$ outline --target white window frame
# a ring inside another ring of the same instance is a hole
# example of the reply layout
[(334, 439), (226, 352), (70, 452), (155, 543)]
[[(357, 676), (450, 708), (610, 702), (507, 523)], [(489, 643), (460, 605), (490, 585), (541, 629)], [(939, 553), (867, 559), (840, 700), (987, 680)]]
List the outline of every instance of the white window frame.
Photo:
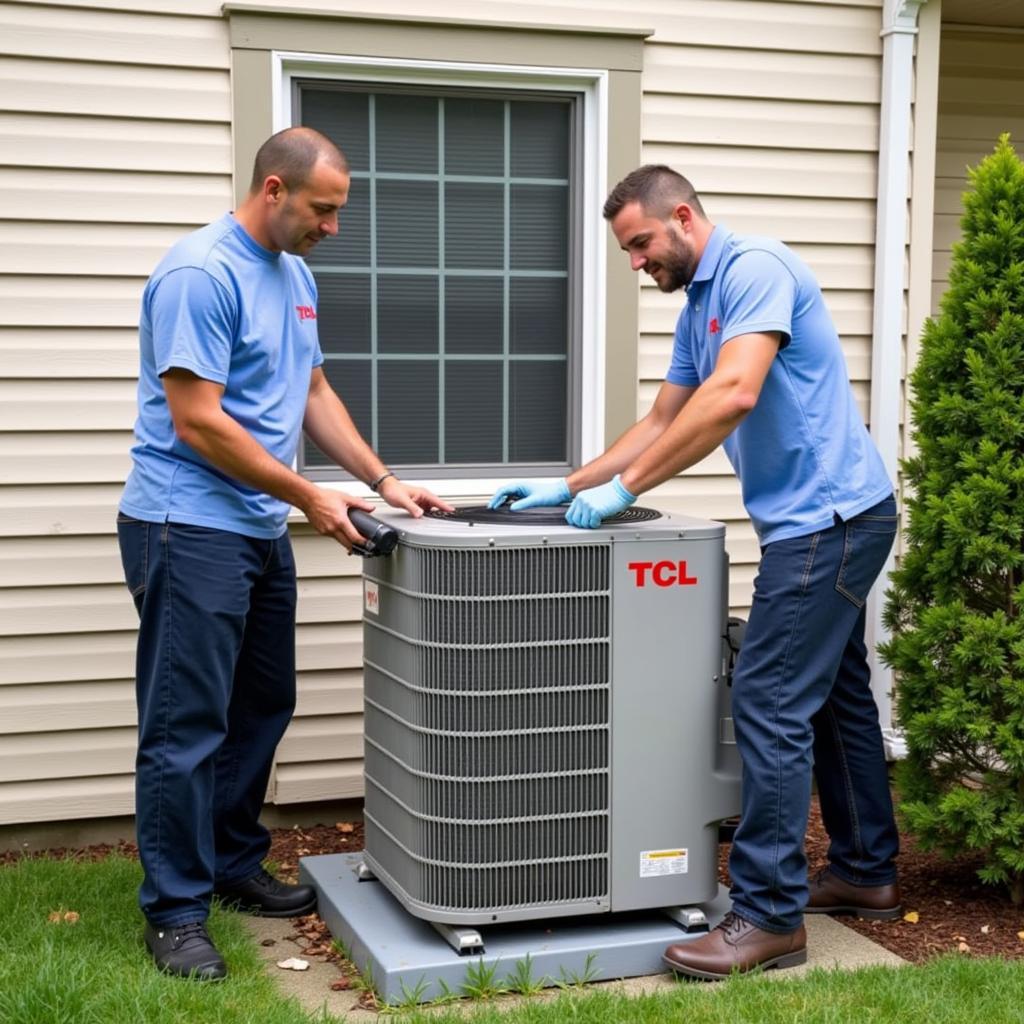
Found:
[[(582, 464), (604, 451), (606, 321), (605, 302), (606, 246), (601, 208), (607, 192), (608, 72), (603, 70), (339, 56), (271, 50), (272, 76), (273, 132), (293, 126), (292, 98), (294, 78), (356, 81), (370, 84), (408, 84), (573, 92), (583, 94), (582, 245), (579, 288), (581, 292), (580, 401), (580, 453)], [(427, 486), (446, 497), (457, 498), (489, 494), (515, 472), (512, 467), (504, 477), (429, 478), (415, 479), (403, 475), (404, 482)], [(368, 487), (356, 481), (329, 481), (318, 486), (364, 496), (373, 496)]]

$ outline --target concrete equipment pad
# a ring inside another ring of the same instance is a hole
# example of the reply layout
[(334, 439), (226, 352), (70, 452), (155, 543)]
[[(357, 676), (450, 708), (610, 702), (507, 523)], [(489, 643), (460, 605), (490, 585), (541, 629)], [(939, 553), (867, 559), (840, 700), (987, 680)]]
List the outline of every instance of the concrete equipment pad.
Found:
[[(359, 881), (357, 871), (363, 857), (357, 853), (308, 857), (300, 860), (300, 882), (316, 887), (319, 897), (318, 911), (334, 937), (344, 943), (350, 959), (364, 975), (371, 975), (381, 998), (390, 1003), (404, 1002), (415, 991), (421, 1003), (444, 995), (443, 983), (454, 993), (462, 994), (468, 968), (495, 967), (494, 983), (505, 983), (519, 962), (530, 956), (532, 977), (551, 985), (584, 981), (603, 981), (662, 973), (665, 969), (661, 956), (668, 944), (700, 937), (704, 932), (687, 933), (659, 911), (613, 915), (608, 914), (493, 925), (480, 929), (485, 946), (482, 955), (459, 956), (430, 924), (408, 913), (379, 881)], [(701, 907), (713, 928), (731, 907), (723, 886), (714, 899)]]

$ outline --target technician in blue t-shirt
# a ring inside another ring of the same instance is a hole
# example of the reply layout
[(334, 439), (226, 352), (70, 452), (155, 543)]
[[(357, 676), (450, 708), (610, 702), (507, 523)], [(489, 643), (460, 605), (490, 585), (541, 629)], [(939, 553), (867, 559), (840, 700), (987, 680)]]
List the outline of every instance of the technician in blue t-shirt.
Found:
[[(789, 248), (771, 239), (736, 236), (708, 221), (690, 182), (667, 167), (647, 165), (631, 173), (610, 194), (603, 212), (635, 271), (644, 270), (666, 294), (685, 288), (687, 300), (677, 322), (671, 366), (650, 412), (597, 458), (562, 480), (520, 480), (497, 491), (492, 506), (516, 496), (512, 509), (571, 502), (566, 517), (572, 525), (591, 528), (723, 445), (740, 481), (746, 507), (759, 536), (762, 553), (748, 625), (732, 683), (733, 714), (743, 766), (742, 813), (730, 856), (732, 911), (708, 936), (669, 947), (664, 958), (673, 971), (710, 980), (755, 967), (789, 967), (806, 960), (803, 912), (851, 912), (878, 919), (897, 917), (901, 911), (895, 864), (898, 847), (877, 710), (869, 687), (864, 602), (889, 553), (897, 526), (891, 482), (855, 405), (835, 327), (811, 271)], [(803, 846), (811, 791), (812, 759), (824, 822), (830, 836), (829, 866), (809, 883)]]
[(373, 510), (367, 501), (308, 482), (291, 468), (303, 429), (324, 453), (394, 505), (417, 517), (428, 507), (450, 508), (429, 491), (401, 484), (366, 444), (324, 374), (317, 332), (317, 292), (312, 276), (302, 260), (321, 239), (338, 233), (338, 214), (348, 198), (349, 174), (345, 157), (329, 139), (308, 128), (292, 128), (272, 136), (257, 152), (250, 192), (237, 210), (178, 242), (155, 269), (144, 292), (140, 325), (141, 359), (133, 466), (119, 507), (118, 531), (125, 576), (140, 617), (136, 667), (139, 731), (136, 771), (136, 826), (144, 877), (138, 898), (146, 919), (145, 940), (158, 967), (170, 973), (209, 980), (225, 977), (226, 965), (204, 929), (212, 895), (259, 915), (289, 917), (315, 909), (315, 890), (278, 881), (261, 867), (269, 848), (269, 833), (258, 821), (276, 748), (294, 710), (296, 575), (286, 522), (291, 506), (299, 507), (314, 528), (349, 549), (362, 538), (347, 517), (349, 507)]

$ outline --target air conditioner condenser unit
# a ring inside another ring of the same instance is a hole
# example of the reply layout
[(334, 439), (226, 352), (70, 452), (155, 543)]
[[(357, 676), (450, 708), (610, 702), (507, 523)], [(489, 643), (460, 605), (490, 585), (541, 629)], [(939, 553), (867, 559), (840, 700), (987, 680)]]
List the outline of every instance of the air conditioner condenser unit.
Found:
[(538, 509), (520, 513), (474, 508), (443, 516), (382, 515), (401, 535), (393, 554), (364, 562), (365, 865), (413, 915), (443, 925), (479, 925), (550, 917), (701, 905), (717, 894), (718, 822), (739, 812), (739, 763), (732, 737), (728, 684), (727, 569), (723, 524), (635, 508), (593, 531), (566, 525), (563, 510)]

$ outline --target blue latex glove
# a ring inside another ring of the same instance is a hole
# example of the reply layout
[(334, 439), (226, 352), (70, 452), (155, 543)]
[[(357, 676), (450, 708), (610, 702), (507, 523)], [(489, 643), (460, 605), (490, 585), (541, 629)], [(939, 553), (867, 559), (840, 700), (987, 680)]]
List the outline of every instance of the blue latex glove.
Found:
[(519, 498), (509, 506), (513, 512), (536, 506), (555, 506), (569, 502), (571, 494), (565, 478), (545, 479), (521, 480), (504, 485), (496, 491), (489, 503), (489, 508), (496, 509), (509, 497)]
[(621, 482), (620, 476), (616, 475), (610, 482), (578, 493), (567, 511), (566, 520), (571, 525), (583, 528), (597, 528), (603, 520), (622, 511), (634, 503), (638, 499), (627, 490)]

